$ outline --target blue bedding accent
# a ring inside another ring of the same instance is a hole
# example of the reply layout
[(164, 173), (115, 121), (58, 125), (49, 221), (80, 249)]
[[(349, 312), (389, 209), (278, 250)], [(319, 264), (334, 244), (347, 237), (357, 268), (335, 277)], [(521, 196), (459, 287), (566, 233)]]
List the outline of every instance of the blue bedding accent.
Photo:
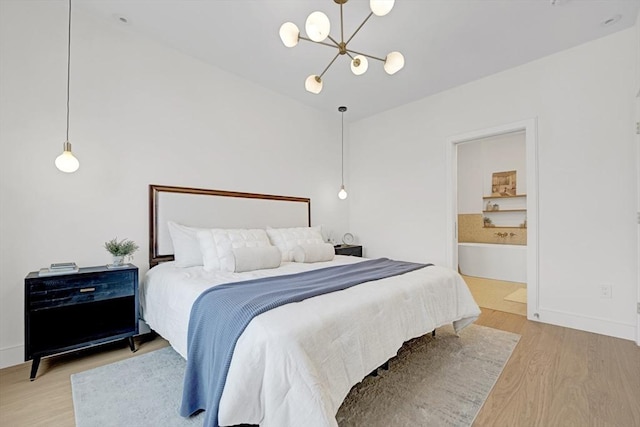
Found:
[(292, 303), (323, 294), (344, 289), (366, 282), (398, 275), (425, 267), (432, 264), (421, 264), (398, 261), (381, 258), (357, 263), (309, 271), (290, 275), (270, 277), (220, 285), (209, 289), (199, 296), (192, 307), (188, 333), (188, 360), (185, 374), (182, 404), (180, 413), (184, 418), (202, 410), (206, 410), (204, 426), (218, 426), (218, 410), (220, 401), (236, 343), (242, 333), (253, 317), (284, 304)]

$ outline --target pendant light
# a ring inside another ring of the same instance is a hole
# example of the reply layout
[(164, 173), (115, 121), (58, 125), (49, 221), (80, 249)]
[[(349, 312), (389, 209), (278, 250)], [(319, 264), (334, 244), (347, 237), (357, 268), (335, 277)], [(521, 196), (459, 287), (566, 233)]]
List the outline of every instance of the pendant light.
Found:
[(341, 156), (342, 160), (341, 171), (342, 171), (341, 178), (341, 187), (338, 193), (338, 197), (342, 200), (346, 199), (348, 195), (345, 189), (344, 182), (344, 113), (347, 109), (347, 106), (340, 106), (338, 109), (342, 116), (342, 129), (341, 136), (342, 134), (341, 143)]
[(71, 144), (69, 141), (69, 117), (70, 71), (71, 34), (71, 0), (69, 0), (68, 35), (67, 78), (67, 92), (66, 115), (66, 140), (63, 145), (63, 153), (55, 159), (55, 165), (61, 172), (71, 173), (75, 172), (79, 167), (79, 161), (73, 154), (71, 148)]

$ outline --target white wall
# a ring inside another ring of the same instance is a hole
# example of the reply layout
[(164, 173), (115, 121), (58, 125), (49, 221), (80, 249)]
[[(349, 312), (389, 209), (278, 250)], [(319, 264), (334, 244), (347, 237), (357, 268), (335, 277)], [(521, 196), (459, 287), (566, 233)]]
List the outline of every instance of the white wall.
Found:
[[(457, 145), (458, 176), (457, 187), (458, 200), (457, 200), (458, 214), (480, 214), (484, 208), (483, 196), (490, 196), (492, 192), (492, 173), (516, 170), (516, 194), (526, 194), (526, 165), (525, 140), (523, 132), (513, 132), (511, 133), (479, 139)], [(513, 208), (519, 208), (525, 201), (505, 199), (501, 201), (503, 205), (511, 203)]]
[(485, 167), (482, 157), (483, 153), (482, 140), (477, 140), (465, 143), (461, 143), (457, 145), (457, 214), (477, 214), (482, 212), (483, 208), (483, 203), (482, 196), (492, 193), (484, 193), (484, 185), (483, 178)]
[(71, 81), (71, 123), (70, 140), (81, 165), (77, 173), (67, 175), (55, 169), (53, 161), (61, 151), (65, 136), (67, 8), (65, 1), (0, 1), (0, 143), (3, 159), (0, 175), (0, 368), (23, 361), (23, 282), (27, 273), (57, 261), (75, 261), (82, 266), (106, 264), (111, 259), (101, 245), (114, 236), (134, 239), (141, 247), (134, 260), (143, 274), (147, 267), (147, 191), (150, 183), (308, 197), (312, 198), (312, 223), (326, 225), (337, 237), (347, 231), (347, 204), (335, 197), (340, 184), (340, 140), (339, 113), (326, 115), (112, 25), (73, 10)]
[[(637, 269), (635, 216), (637, 179), (633, 130), (633, 102), (637, 91), (634, 74), (636, 49), (635, 29), (629, 29), (488, 77), (354, 123), (351, 127), (350, 176), (351, 180), (350, 207), (351, 229), (361, 237), (367, 255), (447, 264), (446, 208), (447, 140), (453, 136), (537, 117), (539, 177), (539, 312), (541, 321), (627, 338), (634, 339), (636, 326)], [(598, 292), (602, 284), (613, 285), (612, 299), (601, 299)]]

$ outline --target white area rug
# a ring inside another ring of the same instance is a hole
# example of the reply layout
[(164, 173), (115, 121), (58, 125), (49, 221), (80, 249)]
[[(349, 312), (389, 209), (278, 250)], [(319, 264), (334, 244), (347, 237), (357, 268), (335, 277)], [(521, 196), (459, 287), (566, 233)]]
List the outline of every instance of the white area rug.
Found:
[[(337, 418), (340, 426), (407, 426), (412, 425), (435, 426), (470, 426), (499, 376), (519, 339), (519, 335), (480, 326), (471, 325), (456, 336), (450, 327), (438, 328), (436, 338), (427, 335), (406, 343), (389, 363), (389, 370), (380, 370), (377, 377), (369, 376), (353, 388), (338, 411)], [(168, 347), (153, 352), (80, 373), (71, 376), (74, 406), (77, 427), (118, 426), (144, 427), (151, 426), (175, 427), (202, 425), (202, 415), (186, 419), (178, 416), (185, 362), (173, 349)]]
[(510, 294), (504, 297), (504, 300), (527, 304), (527, 289), (525, 288), (521, 288)]

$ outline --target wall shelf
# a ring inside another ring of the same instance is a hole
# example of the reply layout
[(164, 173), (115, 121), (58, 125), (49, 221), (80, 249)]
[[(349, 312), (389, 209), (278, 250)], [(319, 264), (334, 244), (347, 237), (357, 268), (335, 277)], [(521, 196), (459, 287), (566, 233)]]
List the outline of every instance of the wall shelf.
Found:
[(498, 199), (515, 198), (519, 198), (526, 197), (526, 194), (521, 194), (517, 195), (513, 195), (501, 196), (502, 195), (494, 196), (483, 196), (484, 201), (485, 200), (490, 199)]
[[(511, 195), (503, 196), (498, 195), (494, 196), (483, 196), (483, 207), (482, 214), (487, 222), (483, 223), (484, 228), (526, 228), (526, 194)], [(498, 209), (493, 209), (494, 206)], [(498, 205), (498, 199), (500, 204)]]
[(483, 228), (488, 229), (520, 229), (524, 230), (528, 229), (526, 227), (516, 226), (483, 226)]
[(491, 213), (510, 212), (526, 212), (526, 209), (501, 209), (497, 210), (485, 210), (481, 212), (486, 213), (492, 214)]

